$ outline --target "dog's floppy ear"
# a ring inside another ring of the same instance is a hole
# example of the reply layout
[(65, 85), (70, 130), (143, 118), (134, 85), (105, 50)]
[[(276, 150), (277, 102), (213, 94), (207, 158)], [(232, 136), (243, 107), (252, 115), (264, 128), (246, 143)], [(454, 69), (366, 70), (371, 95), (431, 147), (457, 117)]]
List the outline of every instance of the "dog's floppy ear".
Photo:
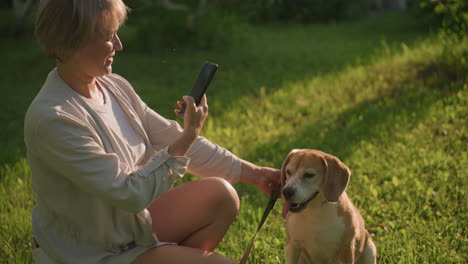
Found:
[(298, 149), (293, 149), (288, 155), (284, 162), (283, 163), (281, 171), (281, 187), (283, 188), (285, 186), (286, 178), (286, 168), (288, 163), (292, 156), (297, 150)]
[(347, 166), (337, 158), (326, 153), (323, 157), (327, 168), (326, 179), (324, 187), (324, 194), (326, 198), (330, 202), (336, 202), (345, 190), (349, 181), (351, 173)]

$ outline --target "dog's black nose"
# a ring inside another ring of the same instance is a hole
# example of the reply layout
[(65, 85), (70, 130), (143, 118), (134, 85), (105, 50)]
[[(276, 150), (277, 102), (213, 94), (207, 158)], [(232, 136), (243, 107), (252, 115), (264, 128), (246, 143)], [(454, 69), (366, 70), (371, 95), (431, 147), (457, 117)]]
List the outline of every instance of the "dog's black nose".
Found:
[(284, 188), (282, 192), (283, 196), (283, 198), (287, 200), (291, 198), (294, 194), (295, 193), (294, 189), (290, 187), (285, 187), (287, 188)]

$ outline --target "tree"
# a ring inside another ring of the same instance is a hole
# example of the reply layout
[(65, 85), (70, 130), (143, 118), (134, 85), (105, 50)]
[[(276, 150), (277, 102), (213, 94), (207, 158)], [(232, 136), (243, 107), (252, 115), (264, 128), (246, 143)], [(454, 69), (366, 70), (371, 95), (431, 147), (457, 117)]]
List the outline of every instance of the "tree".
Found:
[(208, 13), (209, 8), (207, 6), (207, 0), (199, 0), (195, 7), (191, 7), (190, 5), (183, 3), (177, 3), (170, 0), (143, 0), (146, 6), (152, 5), (155, 3), (169, 11), (181, 11), (187, 13), (186, 18), (186, 25), (188, 30), (193, 31), (195, 30), (195, 21), (200, 17)]

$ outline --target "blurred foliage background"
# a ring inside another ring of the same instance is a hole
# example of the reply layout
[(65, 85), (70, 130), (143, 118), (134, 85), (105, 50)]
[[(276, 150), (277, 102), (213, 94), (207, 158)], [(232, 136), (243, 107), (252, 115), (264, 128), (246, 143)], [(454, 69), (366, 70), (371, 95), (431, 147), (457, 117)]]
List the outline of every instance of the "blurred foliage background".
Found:
[[(227, 47), (236, 40), (247, 24), (304, 23), (333, 23), (375, 16), (382, 12), (393, 11), (409, 12), (421, 19), (434, 30), (442, 29), (443, 31), (462, 36), (468, 32), (468, 12), (466, 0), (356, 0), (352, 1), (336, 0), (259, 0), (255, 1), (245, 0), (128, 0), (124, 2), (132, 9), (131, 18), (127, 24), (131, 30), (125, 31), (133, 42), (128, 43), (134, 48), (145, 51), (156, 45), (172, 48), (187, 46), (198, 48), (211, 48), (219, 46)], [(39, 0), (0, 0), (1, 15), (0, 28), (2, 34), (17, 37), (31, 33), (33, 29), (34, 11)]]

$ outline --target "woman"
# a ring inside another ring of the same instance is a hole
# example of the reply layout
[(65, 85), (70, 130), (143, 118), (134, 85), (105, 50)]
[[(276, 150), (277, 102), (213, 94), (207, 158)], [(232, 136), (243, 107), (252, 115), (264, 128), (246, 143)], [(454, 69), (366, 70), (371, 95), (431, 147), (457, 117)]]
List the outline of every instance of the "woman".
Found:
[[(127, 8), (121, 0), (41, 0), (35, 30), (40, 45), (56, 62), (56, 68), (50, 72), (42, 88), (32, 103), (25, 117), (25, 139), (37, 203), (32, 213), (33, 233), (36, 244), (33, 255), (37, 263), (235, 263), (226, 257), (213, 252), (235, 218), (239, 208), (239, 198), (230, 183), (241, 181), (254, 184), (267, 194), (272, 186), (279, 184), (279, 170), (260, 167), (238, 158), (228, 151), (199, 136), (208, 112), (206, 96), (198, 107), (191, 97), (182, 97), (187, 106), (183, 129), (175, 121), (167, 120), (146, 106), (125, 79), (111, 72), (114, 55), (123, 48), (116, 32), (126, 18)], [(172, 188), (174, 182), (187, 171), (204, 178)]]

